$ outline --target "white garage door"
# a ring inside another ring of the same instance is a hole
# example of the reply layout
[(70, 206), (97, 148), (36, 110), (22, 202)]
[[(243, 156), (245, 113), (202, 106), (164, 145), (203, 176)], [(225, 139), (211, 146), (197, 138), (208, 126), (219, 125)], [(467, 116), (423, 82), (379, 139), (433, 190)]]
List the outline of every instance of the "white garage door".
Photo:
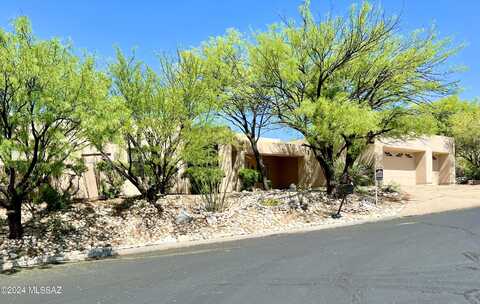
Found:
[(403, 185), (416, 185), (416, 167), (415, 156), (411, 153), (402, 152), (384, 151), (384, 184), (393, 183)]

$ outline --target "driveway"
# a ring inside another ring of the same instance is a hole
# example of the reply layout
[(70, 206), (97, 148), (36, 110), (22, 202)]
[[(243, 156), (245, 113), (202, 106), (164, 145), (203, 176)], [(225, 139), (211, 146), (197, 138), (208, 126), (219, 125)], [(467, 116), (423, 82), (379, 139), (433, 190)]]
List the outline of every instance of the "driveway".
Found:
[[(393, 303), (480, 304), (480, 208), (438, 214), (412, 217), (368, 224), (296, 234), (281, 235), (129, 256), (105, 260), (61, 265), (46, 269), (23, 270), (13, 275), (0, 275), (0, 287), (10, 286), (5, 290), (18, 293), (14, 295), (0, 294), (0, 303), (36, 303), (72, 304), (91, 303), (119, 304), (126, 303), (163, 303), (202, 304), (220, 303), (233, 304), (256, 303), (361, 303), (376, 304)], [(40, 290), (60, 286), (53, 294), (42, 294)]]
[(416, 186), (403, 186), (402, 190), (409, 194), (410, 198), (409, 204), (403, 210), (401, 215), (405, 216), (414, 215), (426, 214), (446, 211), (450, 210), (480, 207), (480, 185), (418, 185)]

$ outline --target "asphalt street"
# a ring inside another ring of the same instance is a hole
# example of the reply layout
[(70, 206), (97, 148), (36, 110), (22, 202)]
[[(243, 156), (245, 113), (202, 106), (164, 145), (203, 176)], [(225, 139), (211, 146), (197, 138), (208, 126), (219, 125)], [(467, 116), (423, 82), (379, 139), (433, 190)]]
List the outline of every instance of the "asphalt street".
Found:
[(403, 218), (396, 220), (304, 233), (278, 235), (257, 239), (253, 239), (121, 257), (103, 260), (50, 266), (43, 269), (23, 270), (13, 274), (0, 275), (1, 288), (0, 303), (180, 303), (205, 304), (224, 303), (234, 304), (261, 303), (466, 303), (474, 304), (480, 303), (480, 209), (465, 210), (431, 215)]

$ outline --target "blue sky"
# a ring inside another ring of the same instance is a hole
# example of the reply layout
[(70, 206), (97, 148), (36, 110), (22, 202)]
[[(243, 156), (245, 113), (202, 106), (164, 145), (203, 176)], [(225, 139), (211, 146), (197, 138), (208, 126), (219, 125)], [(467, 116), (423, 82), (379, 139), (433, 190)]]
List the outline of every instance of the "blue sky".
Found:
[[(17, 0), (3, 0), (0, 12), (0, 26), (7, 27), (12, 19), (21, 15), (27, 15), (32, 21), (35, 34), (42, 38), (60, 37), (72, 39), (76, 48), (85, 49), (107, 62), (113, 58), (114, 54), (113, 46), (118, 46), (127, 51), (136, 46), (139, 58), (154, 67), (158, 66), (156, 55), (161, 52), (173, 53), (177, 48), (186, 48), (198, 45), (209, 37), (223, 34), (227, 28), (236, 28), (242, 31), (248, 31), (252, 29), (263, 29), (269, 24), (279, 21), (284, 17), (298, 17), (297, 9), (301, 0), (246, 0), (236, 1), (214, 0), (139, 1), (87, 0), (81, 1)], [(370, 2), (382, 5), (388, 14), (402, 14), (402, 29), (407, 32), (417, 28), (431, 27), (432, 22), (436, 24), (437, 30), (442, 37), (448, 36), (454, 38), (455, 43), (467, 43), (466, 47), (448, 63), (454, 65), (465, 65), (469, 70), (456, 75), (463, 89), (461, 97), (471, 99), (480, 96), (480, 23), (478, 19), (480, 8), (480, 0), (384, 0)], [(312, 0), (312, 10), (316, 16), (322, 16), (328, 11), (332, 11), (336, 14), (345, 14), (349, 6), (357, 1), (331, 0)], [(275, 134), (285, 138), (295, 136), (291, 133)]]

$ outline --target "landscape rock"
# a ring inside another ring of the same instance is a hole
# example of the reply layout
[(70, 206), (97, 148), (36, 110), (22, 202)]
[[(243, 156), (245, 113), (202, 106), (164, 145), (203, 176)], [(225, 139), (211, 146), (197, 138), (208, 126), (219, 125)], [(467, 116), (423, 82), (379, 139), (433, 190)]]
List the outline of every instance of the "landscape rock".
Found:
[(193, 218), (186, 210), (182, 209), (177, 216), (175, 220), (176, 224), (183, 224), (192, 222)]
[(214, 215), (210, 215), (206, 217), (206, 220), (209, 225), (214, 225), (218, 223), (216, 222), (218, 222), (216, 217)]
[[(351, 195), (344, 206), (341, 219), (333, 220), (329, 216), (338, 209), (340, 201), (329, 197), (322, 191), (295, 192), (289, 189), (251, 192), (234, 192), (227, 196), (229, 208), (221, 212), (207, 212), (199, 196), (189, 195), (167, 195), (158, 203), (162, 208), (161, 213), (155, 205), (143, 200), (136, 200), (128, 203), (118, 200), (77, 203), (69, 211), (49, 213), (33, 219), (26, 214), (25, 238), (21, 241), (7, 239), (6, 234), (0, 237), (0, 254), (4, 267), (21, 264), (27, 266), (40, 263), (105, 257), (115, 255), (115, 248), (124, 248), (198, 240), (215, 239), (229, 236), (271, 232), (278, 232), (324, 224), (353, 221), (370, 217), (392, 216), (404, 206), (400, 194), (396, 195), (379, 191), (379, 205), (373, 205), (374, 190), (369, 189), (369, 194)], [(6, 215), (0, 213), (0, 219)]]

